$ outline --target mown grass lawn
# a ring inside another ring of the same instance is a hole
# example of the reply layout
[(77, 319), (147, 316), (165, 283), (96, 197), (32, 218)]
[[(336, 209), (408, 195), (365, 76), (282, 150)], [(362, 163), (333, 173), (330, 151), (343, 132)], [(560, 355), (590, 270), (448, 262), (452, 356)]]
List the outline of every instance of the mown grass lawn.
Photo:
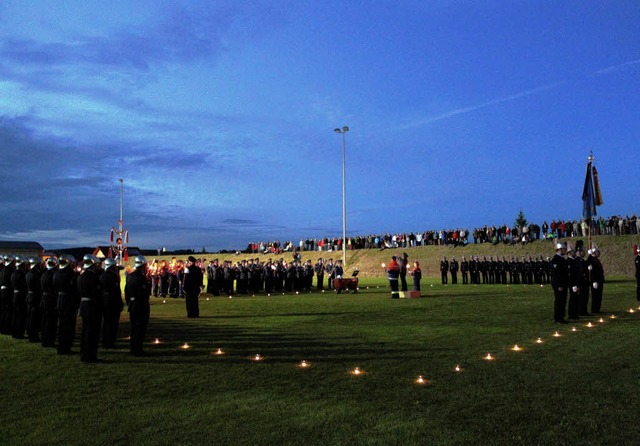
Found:
[[(186, 319), (183, 300), (153, 299), (146, 358), (129, 357), (125, 339), (116, 351), (99, 351), (103, 364), (82, 364), (78, 356), (60, 357), (52, 350), (0, 335), (0, 445), (136, 444), (329, 445), (453, 444), (602, 445), (638, 444), (640, 436), (640, 312), (628, 313), (637, 306), (634, 281), (613, 278), (605, 286), (603, 313), (564, 327), (552, 323), (552, 292), (549, 286), (460, 285), (444, 287), (434, 282), (423, 283), (427, 298), (391, 300), (384, 280), (362, 279), (360, 293), (354, 295), (314, 294), (200, 299), (201, 318)], [(127, 336), (127, 317), (123, 313), (122, 338)], [(417, 375), (423, 375), (429, 384), (416, 385)], [(349, 373), (356, 367), (365, 372), (358, 377)], [(496, 358), (492, 362), (482, 359), (488, 352)], [(298, 367), (301, 360), (309, 361), (309, 368)], [(510, 350), (516, 343), (525, 350), (518, 352)], [(258, 353), (264, 360), (257, 362), (250, 359)], [(220, 348), (224, 355), (211, 354)]]

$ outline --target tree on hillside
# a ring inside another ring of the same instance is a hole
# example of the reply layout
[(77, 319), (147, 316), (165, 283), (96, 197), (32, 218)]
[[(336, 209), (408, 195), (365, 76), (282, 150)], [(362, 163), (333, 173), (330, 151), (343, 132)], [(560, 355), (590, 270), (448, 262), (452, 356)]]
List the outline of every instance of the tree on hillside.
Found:
[(525, 226), (527, 226), (527, 220), (522, 209), (521, 209), (518, 214), (514, 223), (514, 227), (518, 229), (519, 230), (523, 228)]

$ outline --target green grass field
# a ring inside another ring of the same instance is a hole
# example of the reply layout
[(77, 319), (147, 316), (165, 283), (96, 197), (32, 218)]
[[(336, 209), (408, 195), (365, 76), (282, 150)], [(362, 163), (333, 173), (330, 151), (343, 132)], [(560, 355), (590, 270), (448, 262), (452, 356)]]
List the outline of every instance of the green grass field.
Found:
[[(628, 313), (639, 306), (635, 299), (635, 281), (613, 277), (605, 286), (602, 324), (596, 316), (564, 327), (552, 323), (552, 292), (549, 286), (460, 285), (444, 287), (430, 280), (423, 284), (425, 299), (391, 300), (384, 279), (362, 279), (359, 294), (337, 295), (331, 293), (200, 299), (201, 318), (186, 319), (183, 299), (153, 299), (146, 358), (129, 357), (126, 341), (128, 322), (123, 312), (119, 349), (98, 352), (104, 363), (82, 364), (78, 356), (62, 357), (37, 345), (0, 335), (1, 445), (172, 444), (287, 445), (359, 445), (550, 444), (601, 445), (638, 444), (640, 436), (640, 312)], [(414, 382), (420, 374), (429, 382), (421, 385)], [(357, 367), (365, 372), (358, 377), (349, 373)], [(298, 367), (301, 360), (309, 361), (310, 368)], [(518, 352), (510, 350), (516, 343), (525, 350)], [(258, 353), (264, 360), (257, 362), (250, 359)], [(482, 359), (489, 352), (495, 360)], [(224, 355), (211, 354), (220, 348)]]

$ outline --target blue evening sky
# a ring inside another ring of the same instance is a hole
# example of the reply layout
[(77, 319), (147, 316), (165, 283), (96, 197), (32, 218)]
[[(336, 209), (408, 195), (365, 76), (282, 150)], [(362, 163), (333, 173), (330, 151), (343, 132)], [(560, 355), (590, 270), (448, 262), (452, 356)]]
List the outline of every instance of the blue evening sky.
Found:
[(124, 218), (132, 246), (207, 249), (244, 248), (248, 242), (338, 236), (342, 233), (342, 139), (333, 128), (350, 126), (346, 139), (348, 235), (359, 235), (512, 224), (521, 208), (529, 220), (580, 219), (586, 159), (594, 151), (604, 199), (599, 215), (628, 215), (639, 212), (640, 136), (640, 3), (636, 0), (437, 1), (389, 0), (351, 1), (78, 1), (2, 0), (0, 10), (0, 240), (36, 240), (47, 248), (108, 244), (109, 229), (118, 222), (121, 178), (125, 181)]

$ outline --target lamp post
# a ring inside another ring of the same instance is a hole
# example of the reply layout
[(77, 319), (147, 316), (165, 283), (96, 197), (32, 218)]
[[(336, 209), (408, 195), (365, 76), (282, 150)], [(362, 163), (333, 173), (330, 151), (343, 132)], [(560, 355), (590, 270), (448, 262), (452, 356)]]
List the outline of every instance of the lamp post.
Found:
[(346, 246), (347, 242), (346, 237), (346, 171), (345, 167), (346, 163), (345, 161), (346, 157), (345, 135), (349, 130), (349, 126), (343, 126), (342, 129), (338, 128), (334, 129), (335, 132), (342, 135), (342, 181), (343, 203), (343, 236), (342, 240), (343, 258), (343, 268), (347, 267), (346, 266)]

